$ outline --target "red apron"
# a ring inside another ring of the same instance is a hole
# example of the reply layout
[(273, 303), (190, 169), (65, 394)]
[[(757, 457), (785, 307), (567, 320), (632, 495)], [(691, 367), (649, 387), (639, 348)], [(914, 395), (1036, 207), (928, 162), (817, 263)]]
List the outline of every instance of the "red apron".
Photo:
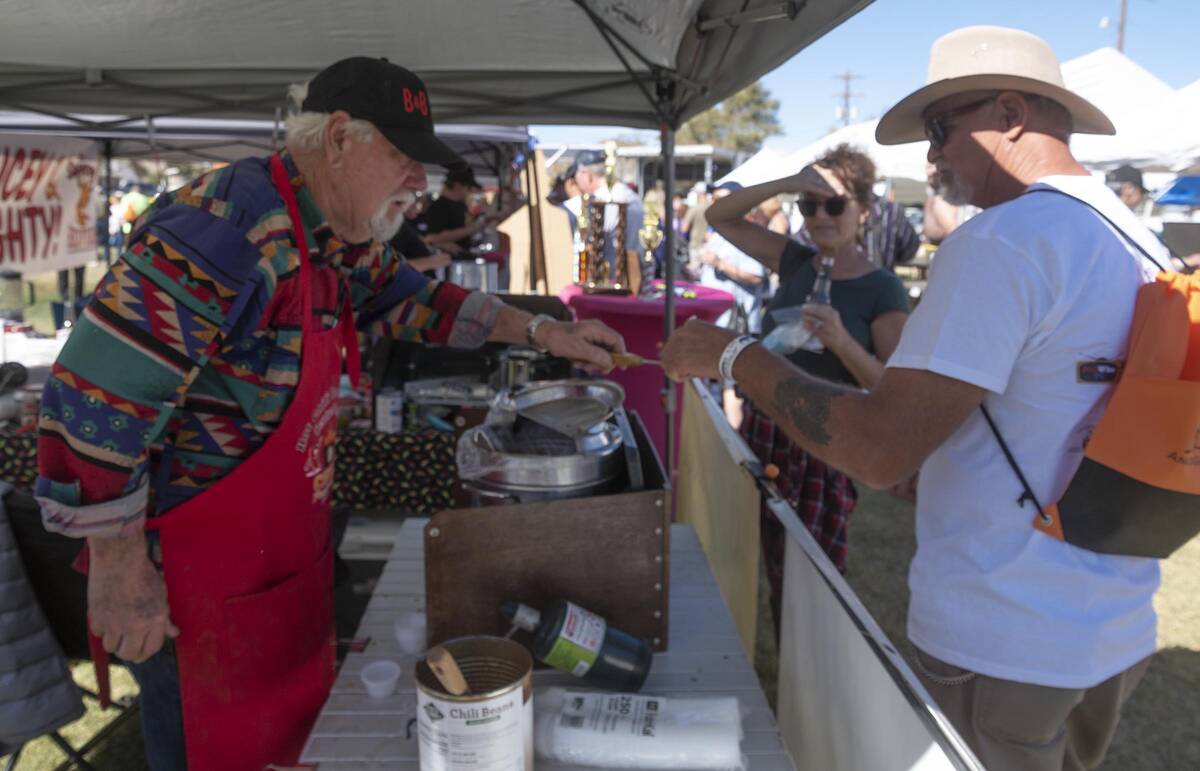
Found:
[(171, 619), (182, 630), (175, 642), (180, 682), (186, 751), (189, 771), (260, 771), (266, 764), (295, 764), (335, 678), (335, 660), (330, 503), (336, 431), (336, 395), (345, 351), (351, 376), (357, 379), (358, 353), (347, 291), (338, 325), (322, 331), (312, 315), (312, 266), (294, 192), (278, 154), (270, 159), (274, 183), (287, 206), (299, 252), (304, 317), (300, 382), (281, 424), (260, 449), (209, 490), (161, 516), (147, 520), (147, 529), (158, 530)]

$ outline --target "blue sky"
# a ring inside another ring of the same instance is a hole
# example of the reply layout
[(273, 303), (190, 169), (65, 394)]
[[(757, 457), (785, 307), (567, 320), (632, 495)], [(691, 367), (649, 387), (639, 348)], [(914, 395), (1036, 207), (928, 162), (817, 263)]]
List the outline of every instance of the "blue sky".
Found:
[[(1119, 0), (1019, 0), (943, 2), (928, 0), (877, 0), (872, 5), (761, 79), (781, 105), (779, 115), (786, 134), (767, 141), (767, 146), (782, 150), (798, 149), (839, 125), (834, 115), (841, 84), (835, 76), (848, 70), (862, 77), (852, 83), (859, 121), (878, 116), (890, 105), (924, 83), (930, 45), (938, 37), (954, 29), (974, 24), (995, 24), (1025, 29), (1047, 40), (1062, 61), (1105, 46), (1115, 47)], [(1130, 0), (1124, 54), (1176, 89), (1200, 78), (1200, 56), (1196, 55), (1200, 25), (1200, 0)], [(619, 127), (567, 127), (533, 126), (530, 132), (544, 143), (587, 143), (636, 133)], [(636, 132), (648, 141), (657, 140), (657, 132)], [(1108, 29), (1100, 28), (1100, 19), (1109, 16)]]

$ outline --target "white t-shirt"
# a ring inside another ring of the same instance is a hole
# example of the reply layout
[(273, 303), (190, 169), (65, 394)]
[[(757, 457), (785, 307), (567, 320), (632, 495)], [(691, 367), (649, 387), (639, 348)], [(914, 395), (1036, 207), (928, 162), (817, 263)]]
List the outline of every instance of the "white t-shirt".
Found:
[[(987, 389), (985, 403), (1043, 506), (1058, 500), (1081, 461), (1083, 446), (1112, 389), (1108, 384), (1078, 384), (1076, 363), (1099, 358), (1119, 359), (1125, 356), (1137, 289), (1158, 271), (1086, 206), (1056, 193), (1030, 193), (982, 212), (950, 235), (936, 253), (929, 284), (887, 366), (931, 371)], [(1060, 542), (1033, 529), (1034, 507), (1016, 503), (1023, 489), (978, 410), (923, 464), (918, 491), (917, 552), (910, 569), (909, 637), (917, 646), (939, 659), (992, 677), (1057, 687), (1084, 688), (1096, 685), (1154, 652), (1157, 621), (1151, 601), (1160, 579), (1156, 560), (1102, 555)], [(1163, 247), (1103, 183), (1089, 176), (1052, 176), (1032, 186), (1052, 186), (1093, 204), (1166, 266)]]

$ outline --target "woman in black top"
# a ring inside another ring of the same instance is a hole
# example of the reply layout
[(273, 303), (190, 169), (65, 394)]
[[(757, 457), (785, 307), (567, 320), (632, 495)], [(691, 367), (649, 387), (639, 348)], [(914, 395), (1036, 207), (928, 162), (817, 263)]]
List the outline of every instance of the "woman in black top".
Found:
[[(841, 144), (793, 176), (739, 190), (712, 205), (705, 214), (710, 225), (730, 242), (780, 276), (781, 285), (768, 306), (763, 325), (764, 336), (775, 328), (779, 310), (801, 306), (804, 324), (825, 346), (819, 353), (799, 349), (787, 358), (815, 376), (872, 388), (883, 373), (884, 363), (897, 346), (909, 306), (903, 285), (894, 275), (871, 264), (863, 244), (875, 176), (874, 164), (867, 155)], [(740, 431), (764, 464), (773, 464), (780, 469), (777, 485), (839, 570), (846, 570), (847, 520), (858, 496), (849, 478), (798, 448), (765, 414), (748, 404)], [(799, 193), (806, 226), (818, 250), (813, 250), (743, 217), (765, 199), (788, 193)], [(765, 508), (762, 514), (762, 544), (778, 630), (785, 535), (779, 522)], [(803, 305), (816, 280), (818, 256), (833, 256), (831, 306)]]

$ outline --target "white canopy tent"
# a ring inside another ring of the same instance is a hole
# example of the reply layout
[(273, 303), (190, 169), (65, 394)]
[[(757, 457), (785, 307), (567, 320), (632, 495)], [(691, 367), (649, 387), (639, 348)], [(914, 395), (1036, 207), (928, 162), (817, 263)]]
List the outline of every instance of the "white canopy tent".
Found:
[(776, 174), (785, 155), (770, 148), (763, 148), (747, 159), (728, 174), (718, 180), (718, 183), (733, 182), (744, 185), (755, 184), (766, 179), (777, 178)]
[(1111, 136), (1075, 134), (1071, 143), (1073, 153), (1080, 162), (1092, 168), (1105, 169), (1127, 163), (1144, 168), (1158, 164), (1158, 151), (1152, 146), (1144, 146), (1140, 125), (1145, 116), (1174, 95), (1174, 91), (1167, 84), (1114, 48), (1102, 48), (1063, 63), (1062, 70), (1066, 86), (1095, 104), (1113, 121), (1117, 133)]
[[(1171, 168), (1165, 156), (1200, 158), (1200, 140), (1195, 140), (1196, 126), (1200, 125), (1200, 84), (1193, 84), (1194, 91), (1190, 99), (1180, 96), (1165, 83), (1115, 49), (1103, 48), (1062, 63), (1062, 71), (1066, 86), (1096, 104), (1113, 120), (1118, 132), (1115, 136), (1074, 135), (1071, 148), (1082, 164), (1104, 170), (1127, 162), (1143, 168)], [(880, 145), (873, 138), (878, 119), (872, 119), (839, 129), (800, 149), (782, 156), (777, 164), (763, 164), (745, 171), (741, 166), (721, 181), (733, 179), (743, 184), (752, 184), (794, 173), (825, 151), (841, 143), (847, 143), (862, 148), (875, 160), (880, 178), (923, 180), (928, 143), (922, 142), (891, 146)], [(1189, 141), (1195, 149), (1190, 156), (1184, 148)]]
[(1127, 154), (1117, 162), (1132, 164), (1144, 170), (1179, 172), (1186, 172), (1200, 167), (1200, 79), (1173, 93), (1141, 114), (1131, 128), (1127, 141)]
[(1179, 138), (1178, 144), (1174, 146), (1172, 169), (1179, 172), (1195, 172), (1200, 169), (1200, 79), (1179, 90), (1169, 104), (1163, 117), (1164, 121)]

